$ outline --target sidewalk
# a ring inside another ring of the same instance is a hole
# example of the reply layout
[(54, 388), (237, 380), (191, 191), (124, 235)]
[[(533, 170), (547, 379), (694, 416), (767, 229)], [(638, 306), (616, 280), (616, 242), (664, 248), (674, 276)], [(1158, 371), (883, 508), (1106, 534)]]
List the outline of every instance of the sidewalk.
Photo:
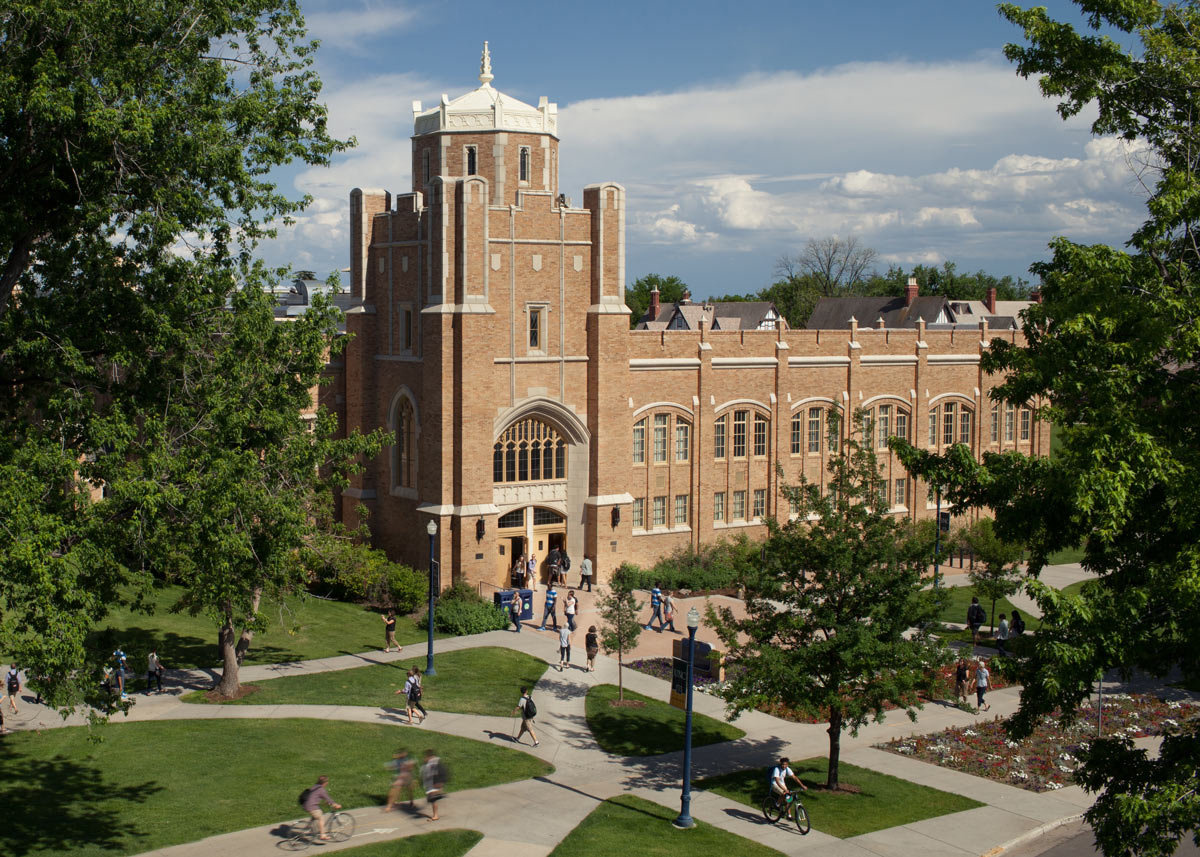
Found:
[[(326, 852), (455, 826), (481, 831), (485, 838), (470, 852), (475, 857), (516, 854), (531, 857), (547, 854), (604, 799), (629, 792), (675, 809), (679, 806), (682, 753), (622, 760), (598, 749), (585, 722), (584, 698), (590, 685), (617, 682), (617, 661), (600, 656), (595, 673), (548, 670), (537, 684), (539, 748), (519, 748), (554, 764), (555, 772), (545, 777), (449, 795), (440, 808), (444, 819), (435, 825), (403, 813), (384, 814), (379, 807), (354, 809), (358, 832), (347, 844), (324, 846)], [(981, 717), (944, 704), (930, 703), (913, 723), (901, 712), (891, 712), (883, 722), (866, 725), (857, 736), (842, 734), (843, 761), (972, 798), (985, 806), (841, 841), (816, 830), (802, 838), (791, 825), (768, 826), (756, 810), (703, 791), (693, 791), (693, 817), (786, 853), (833, 857), (977, 857), (1043, 828), (1077, 817), (1092, 801), (1077, 786), (1039, 794), (873, 749), (873, 743), (975, 722)], [(693, 778), (749, 767), (764, 767), (782, 753), (798, 759), (828, 755), (827, 725), (789, 723), (758, 712), (746, 712), (735, 723), (747, 733), (741, 740), (694, 749)], [(175, 694), (136, 697), (130, 714), (115, 716), (114, 722), (128, 720), (309, 717), (333, 720), (387, 723), (398, 729), (425, 729), (398, 724), (386, 709), (351, 706), (206, 706), (181, 703)], [(287, 824), (273, 824), (150, 852), (163, 857), (276, 856)], [(408, 646), (402, 654), (364, 653), (309, 662), (243, 667), (242, 681), (251, 682), (286, 675), (346, 669), (373, 663), (385, 663), (424, 652), (424, 645)], [(558, 648), (551, 632), (530, 633), (506, 631), (435, 641), (435, 653), (481, 646), (504, 646), (555, 662)], [(508, 741), (512, 719), (436, 712), (436, 730), (472, 739)], [(625, 687), (662, 700), (669, 694), (667, 682), (627, 669), (623, 676)], [(1017, 708), (1020, 690), (1011, 688), (990, 693), (991, 717), (1012, 714)], [(212, 678), (204, 671), (172, 671), (170, 678), (175, 686), (209, 686)], [(694, 710), (722, 718), (724, 702), (697, 692)], [(669, 651), (671, 633), (646, 632), (647, 646)], [(42, 712), (34, 729), (64, 725), (59, 717)], [(577, 643), (589, 623), (590, 603), (581, 614)], [(691, 599), (679, 603), (683, 615), (690, 605)], [(582, 652), (576, 651), (575, 663), (582, 666)]]

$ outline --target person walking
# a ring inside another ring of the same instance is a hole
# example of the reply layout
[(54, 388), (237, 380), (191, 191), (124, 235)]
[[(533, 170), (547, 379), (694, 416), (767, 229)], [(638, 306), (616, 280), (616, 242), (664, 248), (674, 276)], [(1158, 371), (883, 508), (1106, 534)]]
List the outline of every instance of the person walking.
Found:
[(965, 705), (967, 701), (968, 673), (968, 666), (965, 659), (960, 659), (956, 665), (955, 678), (955, 695), (957, 700)]
[(385, 653), (389, 653), (394, 645), (396, 652), (401, 652), (403, 647), (398, 644), (395, 637), (396, 623), (397, 621), (393, 611), (389, 610), (386, 615), (380, 617), (384, 621), (385, 639)]
[(1018, 611), (1014, 608), (1011, 613), (1010, 630), (1010, 639), (1019, 637), (1024, 633), (1025, 627), (1025, 623)]
[(514, 626), (514, 631), (520, 634), (521, 628), (521, 619), (523, 604), (522, 605), (523, 597), (519, 591), (514, 591), (509, 603), (509, 607), (510, 619)]
[(985, 704), (984, 699), (989, 686), (990, 673), (986, 666), (984, 661), (980, 660), (977, 665), (975, 677), (975, 688), (977, 699), (977, 706), (978, 712), (990, 710), (990, 703)]
[(158, 693), (163, 693), (163, 687), (162, 680), (165, 670), (157, 653), (156, 648), (152, 648), (148, 656), (147, 662), (146, 687), (146, 694), (150, 695), (152, 683), (156, 685)]
[(979, 603), (978, 597), (973, 596), (967, 611), (967, 624), (971, 631), (973, 646), (978, 646), (979, 632), (982, 625), (986, 619), (985, 611)]
[(662, 595), (660, 587), (657, 582), (650, 592), (651, 598), (650, 605), (651, 611), (651, 615), (647, 623), (644, 627), (645, 631), (651, 629), (656, 617), (659, 623), (658, 632), (661, 633), (664, 625), (662, 614)]
[(562, 576), (561, 551), (558, 547), (553, 547), (547, 556), (547, 562), (549, 574), (549, 583), (552, 585), (563, 582)]
[(581, 592), (586, 586), (586, 591), (592, 593), (592, 561), (586, 554), (581, 562), (580, 571), (581, 578), (580, 585)]
[(396, 751), (388, 767), (396, 774), (389, 790), (383, 812), (391, 812), (402, 794), (407, 795), (407, 805), (412, 808), (414, 804), (414, 773), (415, 763), (406, 750), (402, 748)]
[(578, 607), (578, 601), (573, 590), (569, 590), (566, 598), (564, 602), (564, 611), (567, 625), (572, 632), (576, 629), (576, 619)]
[(426, 712), (421, 702), (423, 691), (421, 686), (419, 669), (414, 666), (409, 669), (404, 686), (395, 691), (396, 695), (404, 694), (406, 702), (406, 714), (408, 722), (411, 726), (417, 709), (422, 712), (420, 723), (425, 719)]
[(540, 627), (537, 629), (542, 631), (546, 630), (547, 618), (552, 619), (555, 631), (559, 629), (559, 624), (557, 618), (556, 602), (558, 595), (553, 583), (550, 583), (545, 595), (545, 600), (544, 611)]
[(996, 639), (998, 653), (1002, 656), (1007, 656), (1006, 647), (1010, 631), (1010, 627), (1006, 615), (1002, 613), (999, 617), (999, 620), (995, 637)]
[(327, 775), (320, 775), (315, 785), (305, 791), (302, 806), (316, 822), (319, 834), (318, 839), (322, 841), (329, 841), (330, 837), (325, 833), (325, 819), (320, 804), (324, 802), (334, 809), (341, 809), (341, 805), (333, 801), (326, 789), (329, 779)]
[(561, 673), (569, 664), (570, 659), (571, 637), (572, 630), (568, 625), (564, 625), (559, 631), (559, 638), (560, 660), (558, 668)]
[(663, 594), (662, 602), (663, 616), (665, 622), (673, 633), (677, 633), (673, 622), (675, 611), (675, 603), (669, 592)]
[(126, 687), (127, 667), (127, 658), (123, 650), (118, 649), (114, 651), (113, 656), (115, 662), (114, 675), (121, 700), (127, 699)]
[[(9, 704), (11, 713), (16, 714), (20, 713), (15, 702), (20, 691), (20, 680), (19, 671), (16, 663), (12, 663), (5, 679), (5, 686), (6, 694)], [(3, 704), (3, 697), (0, 697), (0, 704)]]
[(424, 762), (421, 768), (422, 783), (431, 812), (430, 822), (439, 820), (438, 803), (444, 795), (444, 787), (446, 778), (443, 766), (439, 757), (437, 757), (433, 749), (426, 749), (424, 755)]
[(520, 587), (524, 585), (527, 571), (526, 566), (526, 554), (522, 554), (516, 561), (511, 571), (511, 584), (516, 587)]
[(530, 553), (526, 563), (527, 576), (526, 577), (527, 583), (526, 587), (533, 591), (537, 591), (537, 560), (535, 554)]
[(588, 630), (585, 637), (585, 648), (587, 660), (586, 672), (595, 672), (594, 660), (598, 653), (599, 646), (598, 641), (598, 635), (596, 626), (592, 625)]
[(516, 743), (522, 743), (521, 738), (527, 731), (533, 740), (533, 746), (537, 747), (540, 743), (533, 729), (533, 722), (537, 713), (536, 707), (526, 687), (520, 687), (521, 695), (517, 705), (514, 709), (514, 714), (519, 712), (521, 716), (521, 727), (515, 739)]

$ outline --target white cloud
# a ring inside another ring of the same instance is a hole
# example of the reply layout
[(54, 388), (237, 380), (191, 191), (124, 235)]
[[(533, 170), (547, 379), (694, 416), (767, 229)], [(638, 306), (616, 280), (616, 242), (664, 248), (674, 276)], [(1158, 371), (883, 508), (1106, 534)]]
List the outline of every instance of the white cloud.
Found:
[[(345, 48), (359, 47), (362, 41), (404, 29), (417, 18), (416, 11), (394, 3), (379, 3), (365, 2), (358, 6), (336, 3), (327, 11), (305, 11), (305, 20), (311, 38), (319, 39), (324, 45)], [(316, 5), (307, 2), (306, 6)]]

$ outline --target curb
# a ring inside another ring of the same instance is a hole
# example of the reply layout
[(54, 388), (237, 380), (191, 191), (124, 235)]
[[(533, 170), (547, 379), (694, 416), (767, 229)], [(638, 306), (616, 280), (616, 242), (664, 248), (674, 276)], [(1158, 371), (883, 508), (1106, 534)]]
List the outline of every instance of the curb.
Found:
[(1006, 842), (994, 847), (983, 853), (980, 857), (997, 857), (1009, 850), (1018, 847), (1038, 838), (1055, 829), (1080, 820), (1084, 817), (1084, 813), (1078, 813), (1045, 823)]

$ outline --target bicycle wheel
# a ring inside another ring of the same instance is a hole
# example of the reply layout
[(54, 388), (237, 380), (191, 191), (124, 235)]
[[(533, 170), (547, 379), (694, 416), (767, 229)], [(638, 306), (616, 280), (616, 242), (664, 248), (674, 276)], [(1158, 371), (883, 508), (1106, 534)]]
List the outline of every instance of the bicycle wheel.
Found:
[(289, 832), (292, 834), (281, 843), (283, 849), (291, 851), (299, 851), (307, 849), (311, 843), (310, 837), (313, 835), (308, 820), (302, 820), (294, 823), (289, 826)]
[(773, 793), (769, 793), (764, 799), (761, 807), (764, 817), (769, 823), (773, 824), (777, 823), (784, 813), (783, 807), (777, 801)]
[(355, 820), (350, 814), (343, 812), (338, 812), (329, 817), (326, 826), (326, 831), (331, 841), (338, 842), (346, 841), (353, 835), (355, 828)]
[(793, 805), (793, 818), (802, 835), (807, 834), (811, 829), (810, 821), (806, 809), (802, 803), (797, 800)]

